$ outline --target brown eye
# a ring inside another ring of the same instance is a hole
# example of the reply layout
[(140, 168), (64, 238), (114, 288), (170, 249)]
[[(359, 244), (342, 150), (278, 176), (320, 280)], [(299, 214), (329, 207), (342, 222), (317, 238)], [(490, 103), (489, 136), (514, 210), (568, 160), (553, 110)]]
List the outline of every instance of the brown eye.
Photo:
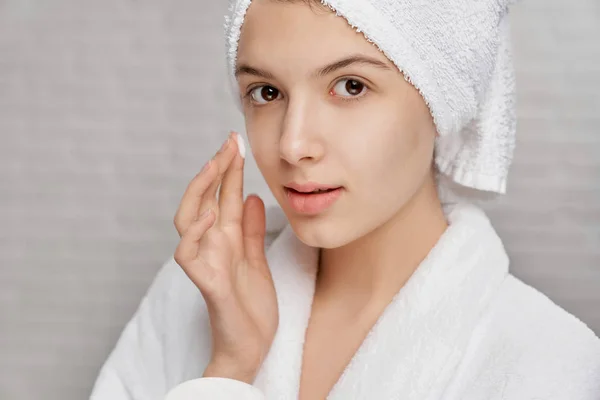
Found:
[(356, 97), (360, 95), (365, 91), (366, 87), (363, 83), (357, 80), (351, 79), (342, 79), (335, 85), (334, 89), (334, 93), (342, 97)]
[(258, 103), (263, 104), (276, 100), (280, 92), (275, 88), (271, 86), (260, 86), (252, 90), (251, 95), (252, 99)]
[(363, 84), (359, 82), (354, 80), (348, 80), (345, 86), (347, 92), (353, 95), (357, 95), (361, 93), (363, 88)]

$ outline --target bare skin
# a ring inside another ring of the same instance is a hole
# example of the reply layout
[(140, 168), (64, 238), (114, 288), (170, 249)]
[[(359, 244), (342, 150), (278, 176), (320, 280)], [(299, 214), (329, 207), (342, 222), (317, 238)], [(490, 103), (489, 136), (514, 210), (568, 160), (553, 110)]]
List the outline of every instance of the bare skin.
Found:
[[(302, 2), (284, 3), (267, 0), (254, 0), (248, 10), (241, 34), (238, 52), (238, 83), (243, 102), (247, 133), (256, 162), (272, 192), (286, 214), (295, 233), (304, 243), (322, 249), (312, 310), (306, 334), (300, 388), (300, 400), (325, 398), (385, 308), (430, 251), (448, 226), (436, 190), (433, 168), (433, 151), (437, 132), (427, 106), (418, 92), (377, 48), (349, 26), (345, 20), (325, 10), (312, 8)], [(293, 180), (299, 182), (313, 181), (345, 187), (343, 195), (331, 208), (316, 216), (299, 215), (287, 202), (283, 184)], [(356, 62), (318, 74), (324, 67), (357, 54), (374, 60), (380, 64)]]
[[(307, 330), (300, 380), (300, 400), (312, 400), (326, 397), (393, 296), (400, 290), (448, 226), (436, 190), (432, 164), (436, 131), (428, 108), (418, 92), (377, 48), (349, 26), (345, 20), (325, 10), (318, 11), (304, 3), (285, 3), (268, 0), (253, 0), (248, 10), (239, 41), (237, 76), (251, 150), (265, 180), (289, 220), (296, 236), (306, 244), (321, 249), (314, 299)], [(174, 221), (182, 240), (174, 257), (205, 297), (213, 331), (213, 357), (203, 376), (223, 376), (252, 383), (270, 347), (278, 325), (278, 311), (272, 279), (263, 250), (265, 230), (264, 203), (254, 196), (242, 201), (243, 161), (231, 143), (213, 159), (212, 167), (196, 176), (186, 191)], [(291, 181), (305, 183), (309, 181), (342, 187), (342, 195), (333, 206), (317, 215), (307, 216), (297, 212), (288, 203), (284, 185)], [(196, 219), (209, 207), (213, 212)], [(218, 202), (215, 193), (221, 184)]]
[[(325, 399), (364, 340), (367, 334), (381, 315), (394, 296), (406, 282), (437, 241), (447, 226), (443, 214), (436, 230), (432, 226), (428, 226), (425, 233), (418, 235), (419, 239), (412, 242), (413, 246), (420, 246), (413, 253), (413, 259), (407, 259), (401, 264), (404, 268), (392, 269), (386, 272), (391, 279), (387, 282), (379, 282), (379, 288), (374, 291), (364, 293), (356, 292), (343, 292), (337, 287), (326, 281), (323, 275), (328, 269), (323, 268), (326, 252), (322, 250), (319, 269), (311, 313), (305, 339), (301, 377), (299, 400)], [(434, 190), (433, 175), (431, 175), (429, 184), (424, 184), (407, 205), (407, 217), (420, 215), (416, 207), (425, 207), (428, 200), (432, 198), (430, 191)], [(412, 207), (412, 212), (408, 212)]]
[(301, 372), (299, 400), (324, 399), (338, 380), (347, 365), (360, 346), (368, 332), (377, 319), (378, 313), (373, 311), (351, 320), (335, 320), (348, 311), (341, 308), (329, 308), (324, 301), (317, 297), (314, 302), (306, 335)]

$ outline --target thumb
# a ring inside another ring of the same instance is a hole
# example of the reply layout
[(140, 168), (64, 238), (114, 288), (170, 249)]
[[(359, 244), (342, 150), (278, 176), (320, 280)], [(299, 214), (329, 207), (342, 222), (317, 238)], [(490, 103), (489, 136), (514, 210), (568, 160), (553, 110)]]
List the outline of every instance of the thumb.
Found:
[(257, 268), (268, 268), (264, 249), (265, 245), (266, 224), (265, 207), (261, 198), (257, 195), (249, 195), (244, 203), (242, 225), (244, 252), (246, 258), (251, 266)]

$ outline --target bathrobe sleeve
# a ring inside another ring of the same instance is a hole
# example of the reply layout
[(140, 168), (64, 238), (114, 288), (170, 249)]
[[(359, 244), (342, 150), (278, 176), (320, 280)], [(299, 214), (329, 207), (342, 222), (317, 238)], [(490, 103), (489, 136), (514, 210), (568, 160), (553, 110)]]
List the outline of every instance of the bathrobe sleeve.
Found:
[(159, 270), (132, 317), (125, 326), (116, 344), (101, 368), (89, 400), (161, 400), (168, 389), (169, 381), (170, 353), (182, 351), (168, 346), (168, 336), (172, 335), (170, 329), (179, 329), (179, 325), (174, 327), (171, 315), (179, 300), (175, 297), (179, 291), (183, 297), (188, 295), (180, 292), (181, 286), (177, 283), (183, 279), (177, 265), (172, 257)]
[(204, 399), (227, 400), (237, 400), (241, 399), (248, 400), (265, 400), (264, 394), (257, 388), (249, 384), (236, 380), (225, 378), (220, 378), (208, 377), (206, 378), (200, 378), (186, 381), (173, 388), (167, 395), (164, 400), (200, 400)]
[[(264, 400), (261, 391), (253, 386), (237, 380), (222, 378), (201, 378), (203, 371), (210, 360), (211, 348), (210, 326), (205, 303), (199, 291), (172, 257), (159, 270), (133, 316), (125, 326), (115, 346), (101, 368), (92, 389), (90, 400), (176, 400), (231, 399)], [(280, 218), (270, 223), (267, 218), (267, 235), (264, 242), (266, 251), (285, 225)]]

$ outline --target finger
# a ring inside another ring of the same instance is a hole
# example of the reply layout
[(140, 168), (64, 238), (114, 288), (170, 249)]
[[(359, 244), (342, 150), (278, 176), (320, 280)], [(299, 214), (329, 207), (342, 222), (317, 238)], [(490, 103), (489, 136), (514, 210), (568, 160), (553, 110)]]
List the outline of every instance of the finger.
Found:
[[(218, 188), (218, 182), (219, 170), (226, 161), (227, 154), (223, 147), (219, 151), (207, 164), (203, 170), (194, 177), (188, 186), (182, 198), (174, 219), (176, 227), (181, 237), (192, 221), (194, 221), (203, 212), (212, 206), (217, 204), (215, 200), (204, 205), (202, 204), (205, 198), (211, 196), (206, 194), (215, 183), (215, 181)], [(222, 145), (226, 146), (227, 142)]]
[(239, 149), (240, 146), (238, 140), (243, 140), (238, 133), (234, 133), (231, 145), (233, 151), (235, 155), (231, 164), (225, 173), (219, 191), (219, 209), (220, 213), (218, 222), (220, 226), (235, 225), (241, 228), (241, 224), (243, 212), (243, 178), (244, 160)]
[(206, 213), (200, 216), (199, 220), (192, 223), (182, 237), (180, 242), (174, 254), (174, 258), (179, 265), (187, 264), (192, 261), (197, 257), (199, 245), (199, 241), (215, 222), (215, 214), (209, 208)]
[(205, 192), (217, 176), (217, 171), (214, 165), (214, 160), (209, 160), (198, 174), (191, 181), (185, 191), (174, 219), (176, 228), (180, 236), (184, 234), (192, 222), (198, 218), (201, 201)]
[(216, 177), (205, 192), (198, 212), (200, 213), (211, 207), (215, 213), (217, 221), (219, 219), (220, 211), (216, 195), (225, 173), (226, 172), (235, 156), (235, 154), (232, 148), (231, 143), (233, 140), (230, 135), (220, 152), (214, 157), (214, 164), (216, 171)]
[(266, 258), (264, 248), (264, 239), (266, 232), (266, 221), (264, 204), (261, 198), (256, 195), (249, 195), (244, 204), (242, 228), (243, 232), (244, 254), (250, 265), (257, 267), (266, 266)]

